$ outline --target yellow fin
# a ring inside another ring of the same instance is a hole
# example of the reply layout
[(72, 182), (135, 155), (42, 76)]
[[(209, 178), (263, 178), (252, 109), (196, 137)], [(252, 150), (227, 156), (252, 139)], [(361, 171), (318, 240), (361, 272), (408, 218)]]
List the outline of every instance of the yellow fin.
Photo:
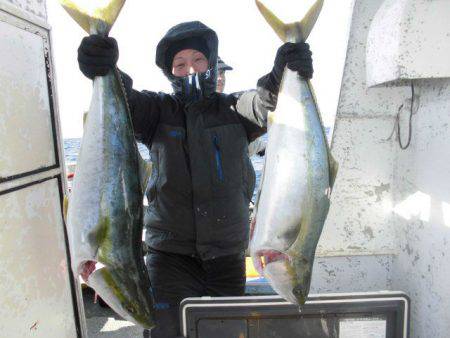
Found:
[(67, 216), (69, 204), (69, 200), (67, 195), (64, 195), (63, 200), (63, 218), (66, 223), (67, 221)]
[(149, 161), (144, 160), (138, 150), (137, 153), (139, 165), (139, 173), (142, 192), (145, 193), (146, 187), (147, 189), (147, 184), (152, 172), (152, 163)]
[(331, 196), (332, 189), (337, 175), (339, 165), (338, 163), (334, 158), (331, 153), (330, 145), (328, 143), (324, 125), (321, 114), (318, 107), (315, 92), (310, 82), (308, 80), (308, 85), (316, 107), (317, 107), (317, 112), (324, 139), (325, 141), (327, 150), (329, 166), (329, 188), (328, 195)]
[(329, 170), (330, 192), (330, 194), (332, 190), (335, 182), (339, 166), (338, 162), (336, 161), (330, 152), (329, 153)]
[(287, 40), (286, 31), (286, 27), (287, 25), (283, 22), (259, 0), (255, 0), (256, 5), (263, 16), (267, 22), (273, 29), (278, 36), (279, 36), (282, 41), (286, 41)]
[(301, 36), (304, 42), (308, 38), (318, 18), (323, 6), (324, 0), (317, 0), (312, 6), (299, 24), (301, 33)]
[(83, 130), (86, 123), (88, 112), (84, 112), (83, 115)]
[(306, 41), (315, 24), (323, 6), (324, 0), (317, 0), (311, 7), (301, 21), (287, 24), (282, 21), (259, 0), (255, 0), (256, 5), (265, 19), (282, 41), (286, 42), (289, 41), (293, 42)]
[[(113, 25), (125, 2), (125, 0), (59, 0), (60, 3), (73, 19), (88, 33), (92, 33), (92, 28), (96, 29), (100, 33), (107, 34)], [(92, 27), (101, 25), (99, 23), (103, 23), (102, 27)]]

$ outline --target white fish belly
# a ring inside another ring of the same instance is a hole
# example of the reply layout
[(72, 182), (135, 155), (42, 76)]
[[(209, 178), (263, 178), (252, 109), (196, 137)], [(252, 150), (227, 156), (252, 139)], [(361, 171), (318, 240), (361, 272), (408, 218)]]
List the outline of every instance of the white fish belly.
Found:
[(285, 253), (297, 238), (302, 220), (309, 211), (316, 206), (316, 201), (322, 201), (329, 186), (329, 178), (328, 155), (325, 137), (313, 97), (307, 83), (298, 79), (298, 75), (287, 70), (278, 99), (277, 108), (273, 115), (268, 134), (268, 141), (262, 186), (257, 207), (256, 225), (250, 247), (252, 252), (263, 250), (276, 250)]
[(105, 150), (103, 119), (103, 100), (102, 95), (104, 82), (97, 78), (94, 82), (93, 96), (91, 102), (91, 106), (86, 120), (82, 142), (75, 172), (72, 191), (69, 202), (68, 215), (68, 227), (72, 261), (72, 270), (77, 271), (81, 262), (88, 260), (96, 260), (98, 246), (91, 234), (95, 234), (99, 223), (100, 213), (100, 207), (102, 191), (107, 173), (104, 168), (106, 149)]
[(300, 223), (301, 217), (301, 207), (304, 196), (307, 192), (305, 179), (307, 171), (306, 155), (304, 149), (299, 148), (293, 149), (295, 145), (302, 145), (304, 133), (297, 129), (274, 123), (271, 127), (268, 138), (273, 141), (266, 150), (266, 162), (264, 170), (263, 186), (259, 198), (255, 232), (253, 240), (261, 249), (265, 247), (281, 251), (286, 250), (290, 244), (286, 239), (286, 235), (293, 231), (294, 241), (296, 235), (295, 231)]

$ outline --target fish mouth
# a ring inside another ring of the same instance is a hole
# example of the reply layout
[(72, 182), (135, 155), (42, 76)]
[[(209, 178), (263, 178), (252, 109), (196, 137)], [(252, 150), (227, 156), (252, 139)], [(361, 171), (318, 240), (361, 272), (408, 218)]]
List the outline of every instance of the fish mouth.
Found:
[(77, 271), (78, 273), (82, 278), (85, 283), (89, 283), (89, 278), (92, 274), (94, 272), (99, 269), (103, 266), (102, 264), (96, 261), (92, 260), (85, 260), (79, 264)]
[(256, 270), (269, 281), (274, 291), (293, 304), (301, 305), (305, 303), (307, 295), (307, 290), (298, 282), (294, 267), (294, 258), (283, 252), (278, 250), (268, 249), (264, 249), (255, 252), (252, 256)]
[(261, 276), (265, 275), (264, 271), (269, 264), (276, 262), (281, 262), (290, 261), (290, 257), (285, 253), (282, 252), (282, 251), (270, 249), (264, 249), (258, 251), (252, 255), (254, 266)]

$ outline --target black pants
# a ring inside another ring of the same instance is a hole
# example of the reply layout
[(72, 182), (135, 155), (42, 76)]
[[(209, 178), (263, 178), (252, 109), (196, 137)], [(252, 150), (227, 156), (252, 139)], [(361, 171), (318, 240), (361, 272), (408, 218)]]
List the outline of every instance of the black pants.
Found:
[[(146, 257), (146, 263), (151, 283), (154, 302), (154, 313), (156, 325), (151, 331), (150, 338), (172, 338), (181, 336), (179, 317), (179, 305), (182, 300), (189, 297), (212, 296), (243, 296), (245, 291), (245, 253), (229, 256), (219, 257), (215, 259), (203, 261), (197, 258), (183, 255), (151, 250)], [(144, 332), (144, 337), (149, 337), (148, 332)]]

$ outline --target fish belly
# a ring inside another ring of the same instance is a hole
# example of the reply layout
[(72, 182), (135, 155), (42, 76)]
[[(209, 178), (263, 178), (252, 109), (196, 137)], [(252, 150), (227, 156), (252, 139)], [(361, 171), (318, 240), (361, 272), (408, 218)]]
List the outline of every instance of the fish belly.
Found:
[[(299, 79), (297, 73), (286, 71), (278, 98), (277, 108), (270, 119), (266, 157), (262, 185), (257, 204), (256, 223), (250, 245), (251, 254), (258, 265), (275, 290), (289, 301), (296, 303), (304, 302), (304, 292), (308, 290), (315, 250), (328, 211), (329, 201), (327, 194), (329, 186), (329, 170), (327, 145), (319, 115), (308, 83)], [(301, 291), (301, 298), (294, 292), (300, 285)]]
[[(118, 313), (124, 317), (145, 327), (152, 327), (150, 287), (143, 259), (142, 247), (140, 243), (142, 236), (142, 212), (143, 202), (139, 176), (139, 165), (135, 140), (125, 101), (120, 85), (111, 71), (107, 76), (95, 78), (91, 105), (85, 126), (82, 144), (74, 180), (73, 189), (69, 205), (68, 222), (73, 271), (79, 274), (86, 274), (87, 283)], [(87, 265), (91, 269), (87, 274)]]

